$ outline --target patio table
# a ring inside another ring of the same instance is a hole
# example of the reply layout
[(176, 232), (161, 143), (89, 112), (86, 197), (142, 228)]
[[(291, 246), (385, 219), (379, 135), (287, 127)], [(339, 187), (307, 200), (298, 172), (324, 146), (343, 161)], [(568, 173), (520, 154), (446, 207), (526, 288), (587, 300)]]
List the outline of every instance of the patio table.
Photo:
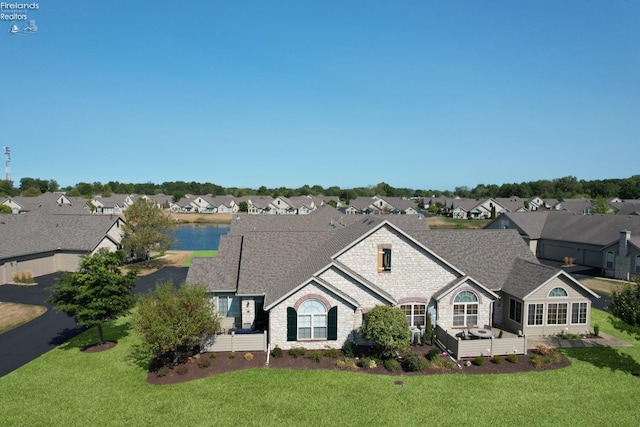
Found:
[(491, 329), (477, 328), (471, 328), (470, 327), (469, 332), (472, 336), (482, 338), (490, 338), (494, 336), (494, 335)]

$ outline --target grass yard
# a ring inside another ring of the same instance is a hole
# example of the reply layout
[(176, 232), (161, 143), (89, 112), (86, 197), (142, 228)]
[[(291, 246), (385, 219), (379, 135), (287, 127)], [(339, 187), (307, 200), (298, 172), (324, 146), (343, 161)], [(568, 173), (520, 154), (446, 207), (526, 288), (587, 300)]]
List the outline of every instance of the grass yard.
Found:
[(613, 290), (621, 290), (629, 283), (624, 281), (618, 280), (609, 279), (597, 277), (583, 277), (585, 278), (580, 278), (580, 282), (592, 290), (596, 292), (611, 295)]
[(217, 256), (218, 251), (216, 250), (206, 250), (201, 251), (193, 251), (192, 255), (183, 263), (182, 262), (181, 267), (189, 267), (191, 263), (191, 260), (195, 257), (213, 257)]
[(492, 221), (490, 220), (481, 220), (459, 219), (440, 216), (431, 216), (426, 218), (427, 223), (431, 229), (482, 229)]
[(79, 348), (96, 340), (95, 330), (88, 331), (12, 373), (0, 379), (0, 424), (13, 426), (168, 425), (210, 426), (214, 425), (273, 426), (326, 425), (490, 425), (601, 425), (634, 426), (638, 424), (637, 393), (640, 388), (640, 380), (629, 373), (640, 371), (640, 329), (621, 325), (605, 313), (594, 309), (592, 319), (603, 331), (632, 343), (634, 347), (618, 348), (573, 349), (565, 351), (573, 363), (570, 367), (552, 371), (494, 375), (460, 375), (452, 374), (402, 377), (403, 387), (393, 384), (398, 377), (346, 372), (320, 371), (289, 371), (264, 368), (232, 372), (187, 383), (153, 387), (145, 382), (147, 357), (135, 353), (139, 342), (129, 330), (128, 318), (121, 319), (105, 330), (107, 339), (118, 339), (119, 345), (103, 353), (84, 354)]

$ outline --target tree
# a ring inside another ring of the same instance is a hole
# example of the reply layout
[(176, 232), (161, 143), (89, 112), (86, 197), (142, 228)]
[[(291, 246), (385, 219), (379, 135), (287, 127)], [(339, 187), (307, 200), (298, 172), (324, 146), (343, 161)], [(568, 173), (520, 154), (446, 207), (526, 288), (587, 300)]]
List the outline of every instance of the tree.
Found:
[(361, 332), (364, 339), (373, 341), (376, 345), (380, 347), (382, 356), (386, 358), (391, 358), (396, 351), (403, 351), (408, 348), (410, 341), (410, 331), (405, 314), (398, 307), (382, 306), (376, 306), (364, 316)]
[(151, 291), (140, 298), (138, 309), (133, 318), (133, 326), (146, 346), (153, 351), (157, 358), (166, 363), (176, 365), (198, 351), (202, 340), (206, 334), (211, 334), (220, 329), (220, 317), (214, 312), (212, 304), (203, 286), (182, 284), (177, 291), (171, 282), (158, 283), (154, 291)]
[(593, 213), (603, 214), (607, 214), (608, 213), (612, 210), (608, 203), (606, 199), (602, 197), (598, 197), (593, 203)]
[(623, 287), (622, 289), (613, 291), (609, 305), (609, 311), (615, 316), (619, 318), (626, 323), (633, 326), (640, 326), (640, 280), (638, 280), (633, 284), (629, 284)]
[(4, 204), (0, 204), (0, 213), (8, 214), (12, 213), (12, 208), (9, 206)]
[(125, 223), (122, 228), (124, 233), (122, 241), (122, 245), (140, 258), (146, 259), (152, 250), (163, 252), (167, 250), (173, 242), (175, 232), (174, 223), (170, 216), (159, 208), (154, 200), (151, 199), (139, 198), (133, 205), (129, 206), (125, 213)]
[(105, 322), (113, 320), (127, 312), (133, 304), (134, 298), (132, 290), (135, 285), (137, 272), (132, 270), (123, 275), (120, 269), (124, 263), (124, 255), (121, 251), (111, 252), (104, 248), (99, 250), (93, 256), (87, 255), (82, 257), (78, 270), (72, 273), (66, 272), (58, 279), (54, 285), (48, 288), (53, 293), (47, 301), (54, 305), (56, 310), (63, 312), (69, 316), (74, 318), (79, 325), (90, 327), (97, 326), (100, 345), (104, 342), (102, 326)]

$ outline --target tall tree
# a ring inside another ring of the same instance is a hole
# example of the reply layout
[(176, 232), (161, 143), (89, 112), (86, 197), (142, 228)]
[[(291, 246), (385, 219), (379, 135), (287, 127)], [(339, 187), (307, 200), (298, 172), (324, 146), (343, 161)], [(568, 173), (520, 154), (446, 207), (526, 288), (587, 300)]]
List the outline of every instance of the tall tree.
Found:
[(63, 312), (69, 316), (74, 318), (79, 325), (98, 328), (99, 344), (103, 343), (104, 339), (102, 326), (105, 322), (113, 320), (127, 312), (132, 306), (134, 299), (132, 290), (135, 285), (137, 272), (132, 270), (123, 275), (120, 270), (124, 262), (124, 255), (121, 251), (111, 252), (106, 249), (101, 249), (91, 256), (87, 255), (82, 257), (78, 270), (72, 273), (66, 272), (58, 279), (54, 285), (48, 288), (53, 293), (47, 301), (54, 305), (56, 310)]
[(174, 241), (175, 230), (174, 223), (170, 216), (158, 207), (155, 201), (151, 199), (139, 198), (125, 212), (125, 223), (122, 228), (124, 233), (122, 244), (126, 249), (131, 251), (139, 258), (146, 259), (152, 250), (159, 252), (163, 252), (167, 250)]

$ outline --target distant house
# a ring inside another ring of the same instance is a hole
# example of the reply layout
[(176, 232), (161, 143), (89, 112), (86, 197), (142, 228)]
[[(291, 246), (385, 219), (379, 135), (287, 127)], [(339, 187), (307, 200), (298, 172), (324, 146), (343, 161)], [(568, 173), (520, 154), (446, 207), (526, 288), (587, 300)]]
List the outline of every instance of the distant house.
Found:
[[(346, 342), (364, 343), (360, 333), (363, 317), (375, 305), (398, 306), (405, 314), (409, 326), (419, 334), (425, 327), (427, 313), (434, 319), (439, 339), (446, 340), (476, 328), (501, 328), (511, 333), (510, 341), (494, 340), (476, 343), (475, 351), (485, 352), (487, 345), (495, 346), (495, 354), (512, 353), (515, 346), (522, 353), (526, 348), (524, 335), (546, 335), (569, 331), (583, 334), (589, 327), (591, 299), (597, 296), (564, 271), (540, 264), (516, 232), (511, 230), (429, 230), (424, 220), (415, 215), (397, 215), (343, 216), (336, 210), (322, 209), (309, 215), (284, 217), (248, 216), (234, 219), (230, 232), (221, 239), (218, 257), (193, 259), (186, 282), (206, 286), (219, 313), (230, 328), (267, 331), (269, 345), (285, 349), (300, 346), (311, 349), (342, 346)], [(466, 357), (473, 350), (463, 351), (459, 347), (456, 357)]]
[(621, 279), (630, 279), (640, 277), (640, 216), (614, 215), (578, 215), (567, 212), (544, 211), (528, 213), (506, 213), (485, 227), (489, 229), (516, 229), (538, 258), (562, 263), (569, 259), (576, 264), (599, 269), (603, 276)]
[(0, 283), (6, 283), (12, 280), (14, 274), (28, 269), (36, 276), (62, 271), (72, 271), (77, 269), (81, 255), (92, 254), (102, 247), (112, 251), (120, 248), (123, 220), (118, 216), (92, 215), (88, 213), (79, 214), (60, 206), (56, 213), (40, 211), (29, 212), (19, 215), (0, 215), (0, 235), (3, 239), (0, 248)]

